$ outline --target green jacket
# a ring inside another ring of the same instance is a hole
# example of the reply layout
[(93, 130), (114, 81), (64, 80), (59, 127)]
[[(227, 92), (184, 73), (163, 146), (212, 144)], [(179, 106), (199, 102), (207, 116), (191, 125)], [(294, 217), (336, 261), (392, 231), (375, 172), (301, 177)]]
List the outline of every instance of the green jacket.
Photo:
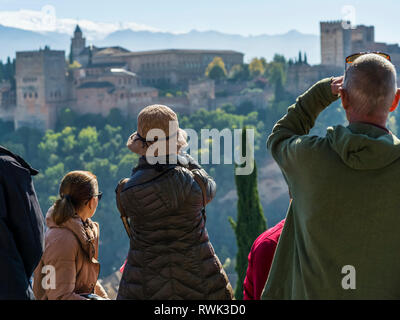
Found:
[[(400, 140), (395, 136), (376, 126), (363, 123), (352, 123), (347, 128), (340, 125), (328, 128), (325, 137), (309, 136), (308, 134), (320, 112), (338, 98), (331, 93), (331, 79), (326, 79), (319, 82), (303, 95), (298, 98), (296, 104), (290, 107), (287, 114), (277, 123), (268, 139), (267, 145), (283, 173), (293, 198), (265, 288), (262, 295), (262, 299), (400, 299)], [(351, 266), (355, 269), (349, 272), (346, 266)], [(345, 285), (355, 285), (355, 289), (349, 288)]]

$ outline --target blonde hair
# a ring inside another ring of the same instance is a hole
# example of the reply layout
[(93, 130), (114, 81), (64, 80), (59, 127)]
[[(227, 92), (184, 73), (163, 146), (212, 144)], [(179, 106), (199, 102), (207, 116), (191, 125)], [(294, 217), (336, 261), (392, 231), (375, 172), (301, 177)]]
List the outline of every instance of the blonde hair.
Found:
[(84, 204), (94, 196), (98, 188), (98, 184), (96, 176), (92, 173), (87, 171), (71, 171), (63, 177), (60, 185), (59, 192), (60, 198), (55, 202), (53, 214), (53, 218), (56, 224), (60, 225), (76, 214), (76, 211), (80, 209)]

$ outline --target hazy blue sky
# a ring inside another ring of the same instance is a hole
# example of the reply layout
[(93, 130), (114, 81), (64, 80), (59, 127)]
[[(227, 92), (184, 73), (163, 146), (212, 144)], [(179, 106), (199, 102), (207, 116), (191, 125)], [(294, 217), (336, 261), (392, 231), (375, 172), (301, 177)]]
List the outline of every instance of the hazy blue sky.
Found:
[(134, 22), (165, 31), (176, 32), (185, 32), (193, 29), (202, 30), (214, 30), (242, 35), (273, 34), (284, 33), (294, 28), (304, 33), (319, 34), (319, 20), (337, 20), (344, 17), (342, 10), (344, 5), (352, 5), (355, 9), (356, 24), (376, 25), (376, 41), (400, 42), (400, 0), (379, 1), (375, 0), (340, 0), (336, 1), (326, 0), (305, 0), (301, 1), (287, 0), (240, 0), (203, 0), (199, 1), (165, 0), (67, 0), (0, 0), (0, 11), (16, 11), (22, 9), (39, 10), (46, 5), (54, 5), (58, 18), (72, 18), (86, 19), (105, 22)]

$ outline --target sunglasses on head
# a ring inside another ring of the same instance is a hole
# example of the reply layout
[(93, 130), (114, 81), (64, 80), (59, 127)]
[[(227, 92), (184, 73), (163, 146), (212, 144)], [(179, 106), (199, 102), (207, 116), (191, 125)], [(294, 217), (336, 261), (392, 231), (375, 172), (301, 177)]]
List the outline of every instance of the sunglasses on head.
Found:
[(345, 59), (345, 65), (346, 65), (345, 69), (347, 70), (354, 61), (361, 56), (367, 54), (376, 54), (388, 60), (389, 61), (391, 61), (391, 59), (390, 55), (382, 52), (362, 52), (354, 54), (353, 54), (349, 56)]

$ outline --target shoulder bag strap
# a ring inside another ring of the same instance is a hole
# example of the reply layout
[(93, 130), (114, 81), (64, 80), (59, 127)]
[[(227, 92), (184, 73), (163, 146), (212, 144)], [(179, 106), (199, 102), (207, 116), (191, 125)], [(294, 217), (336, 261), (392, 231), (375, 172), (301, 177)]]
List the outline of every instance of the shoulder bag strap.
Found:
[(126, 182), (130, 179), (127, 178), (120, 180), (115, 191), (116, 193), (116, 201), (118, 209), (120, 213), (120, 216), (124, 226), (129, 238), (132, 240), (132, 235), (127, 215), (121, 203), (121, 193), (126, 183)]
[(206, 189), (203, 181), (197, 174), (193, 172), (193, 176), (196, 182), (197, 182), (201, 189), (202, 193), (203, 203), (202, 213), (205, 223), (206, 221)]

